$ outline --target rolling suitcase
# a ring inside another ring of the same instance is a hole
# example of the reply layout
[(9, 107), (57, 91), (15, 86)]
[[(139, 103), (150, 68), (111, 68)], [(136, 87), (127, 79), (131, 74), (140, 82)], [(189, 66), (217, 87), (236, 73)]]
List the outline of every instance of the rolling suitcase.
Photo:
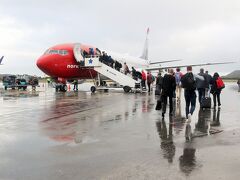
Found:
[(207, 98), (206, 96), (202, 98), (201, 103), (201, 108), (211, 108), (211, 98), (209, 93), (204, 93), (207, 94)]
[(157, 90), (155, 90), (155, 95), (160, 95), (160, 90), (155, 89)]

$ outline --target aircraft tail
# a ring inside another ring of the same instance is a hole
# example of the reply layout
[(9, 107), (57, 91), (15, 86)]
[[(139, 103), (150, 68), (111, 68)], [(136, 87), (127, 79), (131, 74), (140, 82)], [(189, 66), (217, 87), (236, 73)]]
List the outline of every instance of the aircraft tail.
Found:
[(146, 60), (150, 63), (148, 60), (148, 39), (149, 29), (148, 27), (146, 37), (143, 50), (142, 55), (139, 57)]
[(3, 55), (0, 59), (0, 65), (2, 65), (2, 61), (4, 57)]

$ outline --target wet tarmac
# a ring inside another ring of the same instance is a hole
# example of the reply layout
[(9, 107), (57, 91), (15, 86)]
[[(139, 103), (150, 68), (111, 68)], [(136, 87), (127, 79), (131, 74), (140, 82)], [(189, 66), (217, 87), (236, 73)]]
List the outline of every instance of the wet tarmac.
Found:
[[(72, 179), (70, 180), (89, 179), (159, 179), (163, 180), (172, 179), (176, 180), (189, 179), (223, 179), (234, 180), (239, 179), (240, 175), (240, 95), (235, 84), (228, 83), (222, 94), (222, 109), (199, 110), (198, 102), (190, 125), (185, 122), (184, 113), (185, 102), (183, 101), (175, 108), (175, 114), (172, 118), (167, 115), (164, 121), (162, 120), (160, 111), (155, 111), (156, 97), (151, 94), (127, 94), (116, 92), (101, 93), (77, 92), (55, 93), (53, 89), (41, 86), (36, 92), (26, 91), (0, 91), (0, 154), (1, 158), (0, 165), (0, 179), (9, 180), (33, 180), (40, 180), (44, 179), (59, 180)], [(185, 135), (187, 125), (192, 131), (192, 140), (186, 142)]]

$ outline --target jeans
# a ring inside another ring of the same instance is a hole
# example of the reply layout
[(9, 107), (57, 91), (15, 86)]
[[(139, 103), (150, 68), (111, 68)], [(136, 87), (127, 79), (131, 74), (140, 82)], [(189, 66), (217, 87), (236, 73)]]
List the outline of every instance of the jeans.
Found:
[(170, 115), (173, 111), (173, 102), (172, 98), (174, 97), (170, 96), (162, 95), (161, 99), (163, 104), (162, 111), (163, 114), (167, 113), (166, 112), (167, 101), (167, 97), (169, 97), (169, 102), (170, 108), (169, 113)]
[(148, 92), (152, 91), (151, 90), (151, 83), (148, 82), (147, 85), (148, 83)]
[(218, 105), (219, 107), (221, 105), (220, 100), (220, 92), (216, 92), (213, 94), (213, 98), (214, 106), (216, 106), (216, 99), (217, 97)]
[(205, 88), (199, 88), (198, 91), (199, 96), (198, 99), (200, 104), (201, 104), (202, 98), (205, 97)]
[[(188, 118), (188, 114), (190, 113), (192, 115), (195, 109), (196, 105), (196, 94), (194, 90), (186, 90), (185, 89), (184, 94), (186, 105), (185, 111), (186, 113), (186, 118)], [(190, 104), (191, 104), (191, 108), (190, 108)], [(189, 111), (189, 107), (190, 109)]]

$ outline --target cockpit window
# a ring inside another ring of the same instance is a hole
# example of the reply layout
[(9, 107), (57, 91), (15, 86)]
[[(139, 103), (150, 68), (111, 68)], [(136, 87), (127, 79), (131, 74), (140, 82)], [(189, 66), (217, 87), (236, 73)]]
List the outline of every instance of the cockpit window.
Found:
[(68, 55), (68, 51), (66, 50), (49, 50), (49, 49), (44, 53), (45, 55), (50, 54), (58, 54), (64, 56), (64, 55)]

